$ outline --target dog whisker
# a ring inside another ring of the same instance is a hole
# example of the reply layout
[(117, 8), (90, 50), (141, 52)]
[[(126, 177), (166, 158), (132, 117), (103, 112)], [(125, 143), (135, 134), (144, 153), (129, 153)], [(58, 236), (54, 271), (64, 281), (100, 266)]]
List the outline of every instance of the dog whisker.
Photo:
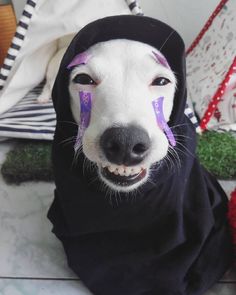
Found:
[(83, 175), (85, 175), (87, 169), (88, 171), (91, 170), (91, 161), (87, 160), (89, 159), (85, 157), (83, 163)]
[(195, 156), (185, 145), (178, 141), (177, 140), (177, 145), (178, 143), (181, 147), (185, 148), (184, 149), (187, 153), (187, 155), (189, 155), (193, 157), (195, 157)]
[(77, 164), (78, 158), (82, 152), (83, 150), (82, 149), (82, 145), (80, 146), (79, 147), (74, 153), (74, 155), (72, 163), (72, 167), (75, 167)]
[(81, 154), (83, 151), (83, 145), (81, 144), (75, 151), (75, 153), (77, 156)]
[(171, 171), (174, 171), (175, 172), (180, 169), (180, 165), (178, 159), (174, 156), (176, 155), (173, 155), (170, 151), (169, 161), (171, 161)]
[(137, 200), (137, 195), (135, 193), (130, 196), (132, 197), (131, 204), (136, 202)]
[(172, 161), (171, 163), (168, 153), (162, 160), (161, 162), (164, 164), (166, 164), (168, 171), (171, 171), (172, 167)]
[(182, 123), (184, 124), (179, 124), (172, 126), (170, 126), (170, 129), (173, 129), (178, 127), (189, 126), (189, 123)]
[(99, 180), (99, 178), (96, 174), (96, 176), (92, 177), (90, 181), (88, 182), (88, 186), (92, 185), (92, 184), (98, 180)]
[(180, 138), (178, 137), (182, 138), (186, 138), (191, 140), (192, 138), (188, 136), (180, 134), (174, 134), (173, 132), (175, 138), (176, 137)]
[(168, 158), (166, 158), (170, 165), (170, 167), (169, 171), (171, 172), (175, 172), (176, 170), (176, 166), (174, 164), (173, 160), (170, 153), (169, 155), (168, 153), (167, 157)]
[(137, 200), (137, 195), (141, 193), (140, 192), (138, 188), (136, 188), (132, 191), (127, 193), (126, 196), (126, 200), (127, 204), (129, 202), (132, 204), (136, 202)]
[(75, 153), (72, 161), (71, 168), (75, 167), (77, 163), (77, 153)]
[(72, 124), (77, 126), (78, 128), (79, 126), (79, 124), (75, 122), (71, 121), (57, 121), (60, 123)]
[(148, 178), (147, 181), (149, 183), (154, 186), (157, 185), (150, 179), (152, 178)]
[(117, 195), (116, 191), (114, 195), (115, 197), (117, 207), (119, 204), (117, 196)]
[(184, 155), (188, 157), (189, 156), (195, 157), (192, 153), (185, 149), (186, 150), (179, 148), (175, 147), (175, 150), (178, 151)]
[(175, 161), (174, 163), (175, 158), (171, 155), (173, 154), (169, 154), (169, 161), (171, 164), (171, 170), (169, 171), (176, 172), (177, 167), (175, 165)]
[(74, 143), (76, 139), (76, 136), (72, 136), (68, 138), (63, 140), (57, 144), (61, 145), (67, 145), (71, 143)]
[(114, 207), (113, 204), (113, 200), (112, 195), (115, 194), (115, 191), (112, 191), (110, 187), (108, 187), (103, 181), (102, 186), (102, 190), (105, 191), (105, 198), (108, 199), (109, 199), (109, 204), (113, 207)]
[(181, 161), (179, 156), (176, 150), (171, 145), (169, 148), (169, 151), (172, 156), (175, 161), (176, 159), (176, 164), (178, 169), (181, 169)]

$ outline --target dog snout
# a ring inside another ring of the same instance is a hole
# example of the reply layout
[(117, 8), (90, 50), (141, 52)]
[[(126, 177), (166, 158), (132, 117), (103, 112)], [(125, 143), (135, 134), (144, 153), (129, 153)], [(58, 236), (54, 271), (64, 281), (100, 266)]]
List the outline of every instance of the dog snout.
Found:
[(108, 161), (114, 164), (121, 165), (129, 166), (133, 166), (138, 164), (142, 162), (148, 154), (151, 146), (151, 141), (147, 132), (143, 128), (135, 126), (131, 126), (127, 127), (112, 127), (105, 130), (100, 139), (100, 146)]

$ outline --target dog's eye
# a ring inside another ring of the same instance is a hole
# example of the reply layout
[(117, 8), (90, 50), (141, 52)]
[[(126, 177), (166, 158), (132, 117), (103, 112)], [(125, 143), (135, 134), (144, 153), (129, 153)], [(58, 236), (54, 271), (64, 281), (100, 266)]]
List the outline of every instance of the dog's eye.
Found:
[(96, 82), (88, 75), (83, 73), (81, 74), (76, 75), (74, 79), (73, 80), (74, 83), (76, 83), (84, 85), (96, 85)]
[(151, 85), (156, 86), (163, 86), (169, 84), (171, 81), (168, 79), (163, 77), (159, 77), (155, 79), (154, 79)]

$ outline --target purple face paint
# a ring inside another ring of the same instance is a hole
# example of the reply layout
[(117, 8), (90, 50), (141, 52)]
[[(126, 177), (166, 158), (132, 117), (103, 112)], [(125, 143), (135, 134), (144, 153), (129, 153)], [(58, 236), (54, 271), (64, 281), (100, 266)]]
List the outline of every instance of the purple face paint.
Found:
[(82, 64), (86, 64), (91, 57), (91, 55), (89, 55), (86, 51), (81, 53), (77, 55), (76, 55), (67, 67), (67, 69), (69, 69), (73, 67), (74, 66), (80, 65)]
[(80, 124), (78, 128), (78, 131), (76, 141), (74, 147), (75, 151), (77, 151), (80, 146), (81, 146), (84, 133), (86, 129), (89, 125), (91, 112), (92, 104), (92, 96), (90, 92), (81, 91), (79, 92), (80, 102)]
[(176, 145), (176, 141), (172, 132), (170, 128), (165, 120), (163, 110), (163, 105), (164, 97), (160, 97), (152, 101), (152, 103), (156, 117), (157, 123), (160, 128), (164, 131), (171, 145), (174, 146)]
[(170, 69), (170, 67), (165, 57), (159, 53), (152, 51), (153, 54), (157, 62), (167, 68)]

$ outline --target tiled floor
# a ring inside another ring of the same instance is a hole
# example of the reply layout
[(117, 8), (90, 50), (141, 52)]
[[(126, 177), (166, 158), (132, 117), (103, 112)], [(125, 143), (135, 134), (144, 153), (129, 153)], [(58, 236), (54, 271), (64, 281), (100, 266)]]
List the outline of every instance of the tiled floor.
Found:
[[(51, 232), (51, 223), (46, 219), (46, 214), (53, 197), (54, 184), (50, 183), (29, 183), (18, 186), (10, 186), (5, 183), (0, 174), (0, 280), (0, 295), (87, 295), (91, 294), (68, 268), (62, 247), (58, 240), (54, 236)], [(206, 295), (236, 295), (236, 275), (231, 271), (226, 275), (224, 279), (210, 290)], [(10, 149), (11, 143), (0, 143), (0, 166), (4, 160), (6, 152)], [(232, 182), (224, 184), (229, 192), (236, 184)]]

